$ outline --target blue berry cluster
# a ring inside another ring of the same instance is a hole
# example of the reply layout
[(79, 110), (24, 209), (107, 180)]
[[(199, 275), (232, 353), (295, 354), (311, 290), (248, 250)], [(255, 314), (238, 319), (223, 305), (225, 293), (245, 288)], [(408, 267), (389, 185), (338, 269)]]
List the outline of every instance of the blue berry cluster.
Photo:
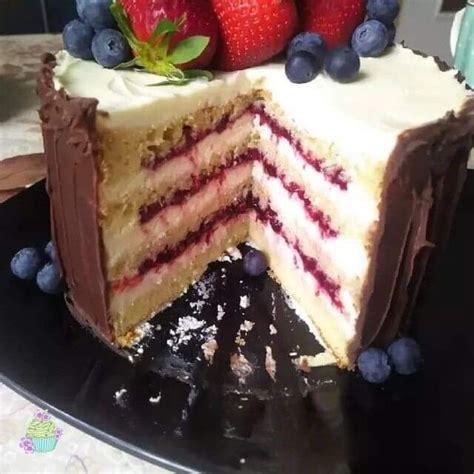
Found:
[(12, 273), (17, 277), (23, 280), (36, 280), (37, 285), (44, 293), (51, 294), (57, 294), (61, 292), (63, 287), (62, 279), (57, 262), (57, 254), (53, 242), (49, 242), (45, 248), (43, 255), (38, 249), (31, 247), (25, 248), (16, 253), (11, 261), (10, 266)]
[(413, 338), (403, 337), (393, 342), (388, 348), (386, 352), (381, 349), (375, 348), (370, 348), (360, 354), (357, 361), (357, 365), (363, 378), (369, 382), (379, 384), (384, 383), (389, 377), (393, 368), (399, 375), (412, 375), (419, 371), (422, 364), (422, 356), (420, 348), (417, 342)]
[(351, 82), (357, 78), (361, 66), (360, 57), (378, 57), (394, 42), (396, 31), (394, 22), (399, 13), (400, 9), (398, 0), (367, 0), (367, 19), (355, 29), (352, 38), (351, 45), (344, 46), (328, 51), (322, 37), (318, 33), (304, 32), (299, 34), (290, 42), (286, 66), (286, 73), (289, 80), (294, 83), (301, 84), (314, 80), (323, 69), (334, 80), (340, 82)]
[(75, 0), (79, 19), (74, 19), (66, 25), (63, 31), (63, 41), (66, 49), (72, 56), (86, 60), (94, 60), (105, 68), (113, 68), (131, 59), (132, 53), (125, 37), (118, 29), (110, 10), (111, 0)]

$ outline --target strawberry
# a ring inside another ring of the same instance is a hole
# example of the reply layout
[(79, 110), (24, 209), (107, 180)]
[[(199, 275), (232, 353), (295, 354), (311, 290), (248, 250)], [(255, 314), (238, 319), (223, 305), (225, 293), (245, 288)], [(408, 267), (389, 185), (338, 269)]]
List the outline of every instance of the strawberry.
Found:
[(296, 30), (298, 21), (296, 5), (293, 0), (211, 0), (220, 25), (221, 41), (216, 58), (216, 66), (223, 70), (235, 70), (247, 68), (260, 64), (281, 52), (286, 46), (288, 41)]
[(343, 45), (349, 45), (353, 33), (358, 25), (363, 22), (366, 12), (366, 0), (300, 0), (300, 11), (303, 30), (318, 33), (325, 39), (327, 47), (330, 49)]
[(171, 51), (179, 43), (192, 36), (201, 35), (209, 38), (209, 44), (199, 57), (185, 64), (179, 64), (180, 69), (204, 68), (210, 64), (216, 51), (219, 37), (219, 26), (215, 15), (208, 0), (119, 0), (128, 16), (129, 23), (137, 39), (143, 42), (148, 41), (160, 21), (165, 20), (178, 23), (181, 18), (185, 18), (178, 31), (174, 33), (169, 46)]

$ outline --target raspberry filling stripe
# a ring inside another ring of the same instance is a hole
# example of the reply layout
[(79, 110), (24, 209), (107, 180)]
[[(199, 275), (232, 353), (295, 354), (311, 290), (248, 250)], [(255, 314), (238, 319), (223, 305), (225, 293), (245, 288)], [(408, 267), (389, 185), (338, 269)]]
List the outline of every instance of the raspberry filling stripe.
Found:
[(293, 133), (284, 127), (266, 112), (263, 106), (253, 105), (250, 109), (254, 115), (259, 116), (261, 125), (267, 125), (275, 136), (279, 139), (286, 139), (295, 150), (304, 160), (308, 164), (324, 176), (327, 181), (345, 191), (348, 189), (349, 181), (343, 168), (338, 166), (325, 166), (323, 159), (318, 157), (313, 153), (305, 149), (301, 141), (294, 136)]
[(240, 115), (232, 117), (228, 114), (221, 118), (214, 128), (198, 132), (193, 132), (192, 128), (188, 126), (183, 126), (183, 137), (182, 142), (174, 147), (164, 155), (158, 155), (152, 146), (148, 148), (153, 156), (143, 160), (142, 165), (145, 168), (156, 171), (165, 163), (184, 154), (189, 153), (193, 148), (212, 134), (215, 133), (219, 135), (247, 113), (260, 117), (261, 124), (267, 125), (278, 139), (284, 139), (288, 141), (297, 153), (309, 165), (324, 176), (327, 181), (344, 191), (348, 190), (349, 180), (344, 169), (338, 166), (325, 166), (324, 160), (313, 153), (305, 149), (301, 141), (294, 136), (292, 132), (284, 127), (267, 113), (262, 105), (253, 104)]
[(317, 260), (306, 255), (298, 243), (292, 243), (285, 231), (283, 226), (275, 211), (268, 207), (263, 208), (257, 199), (251, 195), (239, 200), (227, 207), (220, 210), (205, 220), (197, 230), (190, 233), (174, 247), (170, 247), (159, 253), (153, 258), (145, 260), (141, 265), (137, 274), (129, 277), (125, 277), (112, 283), (113, 291), (122, 292), (139, 285), (150, 271), (157, 271), (161, 266), (171, 263), (186, 252), (191, 246), (201, 243), (209, 244), (214, 234), (221, 226), (250, 212), (254, 211), (257, 219), (266, 225), (270, 225), (273, 231), (284, 239), (287, 245), (297, 253), (302, 261), (304, 270), (313, 276), (318, 286), (318, 292), (324, 293), (329, 299), (334, 307), (343, 313), (343, 306), (340, 297), (341, 286), (333, 280), (321, 269)]
[(198, 176), (194, 176), (191, 187), (186, 190), (180, 190), (167, 198), (145, 206), (140, 209), (140, 220), (141, 224), (145, 224), (149, 222), (170, 206), (179, 206), (183, 205), (191, 198), (212, 182), (222, 180), (226, 172), (243, 164), (258, 161), (262, 163), (265, 173), (272, 178), (278, 179), (291, 196), (295, 196), (301, 201), (309, 218), (317, 224), (324, 238), (335, 238), (340, 234), (332, 226), (330, 217), (322, 211), (314, 206), (306, 195), (303, 188), (297, 184), (287, 179), (284, 174), (279, 171), (276, 166), (269, 162), (261, 151), (254, 148), (250, 148), (244, 153), (215, 169), (209, 174)]

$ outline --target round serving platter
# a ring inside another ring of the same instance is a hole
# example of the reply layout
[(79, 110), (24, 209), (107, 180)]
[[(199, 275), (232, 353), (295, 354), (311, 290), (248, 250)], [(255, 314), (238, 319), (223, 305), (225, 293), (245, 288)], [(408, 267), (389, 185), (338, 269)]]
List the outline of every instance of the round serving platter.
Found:
[[(474, 244), (474, 173), (470, 173), (457, 215), (450, 244), (418, 303), (413, 331), (422, 346), (425, 359), (424, 369), (414, 377), (393, 376), (382, 386), (369, 385), (356, 373), (344, 372), (331, 365), (301, 371), (296, 362), (300, 356), (314, 356), (324, 351), (291, 307), (276, 283), (268, 277), (253, 279), (244, 274), (241, 260), (230, 257), (211, 265), (206, 275), (173, 305), (154, 319), (140, 344), (124, 356), (113, 352), (72, 318), (62, 297), (46, 297), (31, 283), (20, 282), (10, 275), (9, 264), (12, 255), (23, 246), (43, 246), (49, 239), (49, 209), (43, 181), (0, 206), (0, 380), (26, 398), (82, 430), (125, 451), (174, 471), (300, 473), (387, 473), (394, 472), (473, 473), (474, 467)], [(212, 362), (205, 357), (202, 345), (215, 340), (218, 346)], [(273, 359), (277, 368), (274, 378), (269, 362)]]

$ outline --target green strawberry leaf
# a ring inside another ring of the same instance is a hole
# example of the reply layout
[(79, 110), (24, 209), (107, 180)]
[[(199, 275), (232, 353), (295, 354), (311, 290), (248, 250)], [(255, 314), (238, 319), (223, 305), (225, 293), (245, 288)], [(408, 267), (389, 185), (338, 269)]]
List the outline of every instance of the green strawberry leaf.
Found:
[(149, 84), (149, 87), (153, 87), (174, 86), (183, 86), (189, 84), (191, 81), (191, 79), (185, 79), (179, 82), (167, 79), (167, 80), (152, 84)]
[(183, 72), (184, 77), (174, 75), (170, 75), (163, 81), (156, 83), (150, 84), (149, 87), (164, 86), (182, 86), (188, 84), (194, 80), (199, 79), (205, 79), (209, 81), (213, 80), (213, 75), (211, 72), (203, 70), (188, 70)]
[(186, 78), (191, 80), (194, 79), (208, 79), (206, 80), (211, 81), (215, 78), (212, 72), (204, 70), (194, 69), (196, 70), (188, 70), (184, 71), (184, 74)]
[(185, 64), (199, 57), (204, 51), (208, 45), (210, 41), (210, 37), (200, 36), (192, 36), (187, 38), (186, 38), (177, 45), (174, 49), (171, 54), (168, 55), (167, 60), (174, 64)]
[(113, 69), (119, 70), (132, 68), (136, 66), (140, 66), (140, 62), (139, 58), (133, 58), (133, 59), (127, 62), (122, 63), (118, 65), (114, 68)]
[(154, 45), (160, 36), (165, 36), (166, 34), (166, 39), (170, 39), (173, 34), (179, 31), (179, 26), (178, 22), (174, 22), (167, 19), (162, 19), (164, 20), (159, 21), (154, 30), (148, 41), (149, 44)]
[(200, 56), (209, 44), (211, 38), (202, 36), (194, 36), (186, 38), (178, 44), (169, 55), (168, 51), (173, 35), (183, 27), (187, 19), (185, 14), (174, 22), (167, 19), (162, 20), (158, 22), (149, 40), (145, 42), (138, 40), (131, 27), (128, 16), (120, 0), (112, 0), (110, 8), (119, 28), (129, 43), (134, 52), (135, 56), (131, 61), (118, 65), (115, 69), (123, 69), (138, 68), (165, 78), (165, 80), (149, 86), (174, 85), (180, 86), (187, 84), (195, 79), (203, 79), (212, 80), (213, 76), (211, 72), (200, 70), (192, 70), (184, 71), (175, 65), (185, 64)]

